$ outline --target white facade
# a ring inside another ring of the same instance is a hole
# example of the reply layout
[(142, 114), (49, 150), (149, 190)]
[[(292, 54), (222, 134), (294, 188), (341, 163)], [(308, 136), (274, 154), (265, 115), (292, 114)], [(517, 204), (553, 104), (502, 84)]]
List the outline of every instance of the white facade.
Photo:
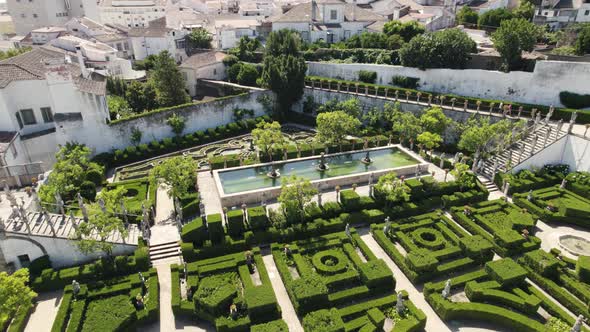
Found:
[(217, 43), (216, 48), (224, 50), (238, 46), (236, 45), (242, 37), (255, 38), (258, 36), (258, 29), (261, 25), (261, 21), (256, 18), (239, 18), (235, 19), (215, 19), (215, 29), (216, 35), (215, 40)]
[(185, 87), (189, 92), (190, 96), (194, 96), (197, 95), (197, 80), (202, 79), (222, 80), (226, 78), (226, 68), (222, 61), (226, 57), (225, 53), (213, 51), (195, 54), (194, 54), (183, 62), (179, 67), (185, 81)]
[(92, 18), (98, 18), (97, 11), (96, 0), (7, 0), (8, 9), (13, 19), (16, 33), (20, 35), (25, 35), (35, 29), (48, 26), (59, 26), (64, 24), (71, 18), (85, 15)]
[(167, 0), (101, 0), (98, 7), (100, 22), (106, 24), (116, 24), (128, 27), (147, 27), (150, 21), (163, 17), (166, 15)]
[(56, 27), (42, 27), (44, 28), (39, 28), (31, 31), (31, 38), (34, 45), (43, 45), (57, 38), (65, 32), (66, 32), (66, 28)]

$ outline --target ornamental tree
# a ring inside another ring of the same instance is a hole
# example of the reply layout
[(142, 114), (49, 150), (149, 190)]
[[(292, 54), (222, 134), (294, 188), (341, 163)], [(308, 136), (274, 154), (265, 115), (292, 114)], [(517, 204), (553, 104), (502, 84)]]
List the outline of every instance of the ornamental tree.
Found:
[(121, 220), (115, 216), (107, 212), (103, 212), (95, 207), (91, 210), (95, 213), (90, 214), (87, 221), (82, 221), (74, 231), (74, 238), (76, 241), (76, 245), (79, 251), (84, 254), (90, 254), (99, 251), (105, 253), (107, 257), (112, 257), (112, 252), (115, 244), (107, 240), (114, 234), (119, 233), (122, 238), (126, 238), (128, 234), (127, 230)]
[(360, 101), (356, 98), (350, 98), (344, 101), (331, 100), (324, 104), (320, 104), (317, 110), (317, 113), (333, 112), (337, 111), (341, 111), (358, 119), (361, 115), (361, 106)]
[(197, 28), (192, 30), (190, 34), (186, 35), (185, 39), (189, 47), (189, 48), (202, 49), (211, 49), (211, 42), (213, 38), (211, 34), (207, 30), (203, 28)]
[(0, 302), (0, 326), (6, 326), (6, 324), (17, 311), (21, 307), (28, 307), (32, 305), (32, 300), (38, 295), (28, 286), (29, 280), (29, 270), (25, 268), (16, 271), (10, 275), (6, 272), (0, 272), (0, 299), (3, 299)]
[(479, 16), (478, 13), (468, 6), (464, 6), (457, 12), (456, 19), (458, 24), (461, 25), (466, 25), (470, 27), (473, 26), (477, 25)]
[(470, 170), (469, 166), (466, 164), (456, 162), (454, 168), (450, 173), (455, 177), (455, 181), (459, 184), (461, 190), (474, 188), (476, 184), (475, 176)]
[(419, 119), (410, 112), (400, 112), (393, 115), (392, 120), (392, 131), (396, 133), (401, 137), (408, 139), (415, 139), (422, 130)]
[(478, 21), (478, 28), (483, 29), (491, 29), (499, 27), (502, 21), (513, 19), (514, 17), (513, 13), (509, 10), (505, 8), (499, 8), (497, 9), (489, 10), (479, 16)]
[(287, 222), (291, 224), (305, 221), (305, 207), (312, 200), (313, 196), (317, 194), (317, 190), (312, 186), (309, 180), (292, 175), (292, 176), (284, 179), (281, 186), (281, 192), (278, 198), (281, 208), (285, 215)]
[(582, 55), (590, 53), (590, 23), (587, 23), (582, 25), (582, 27), (578, 33), (577, 37), (574, 44), (575, 53), (578, 55)]
[(426, 131), (417, 136), (417, 141), (421, 144), (422, 144), (429, 150), (439, 147), (443, 140), (441, 136), (439, 134)]
[(385, 199), (385, 204), (389, 207), (395, 203), (408, 201), (410, 197), (410, 190), (404, 183), (400, 178), (398, 178), (396, 172), (390, 172), (380, 177), (374, 189), (378, 196), (380, 196)]
[(185, 83), (177, 64), (168, 51), (163, 51), (154, 58), (154, 68), (150, 73), (149, 84), (152, 84), (156, 92), (156, 100), (161, 107), (165, 107), (174, 106), (190, 102), (190, 98), (185, 90)]
[(402, 37), (404, 41), (408, 42), (409, 41), (416, 36), (425, 33), (425, 28), (416, 21), (411, 21), (404, 23), (398, 20), (393, 20), (384, 24), (383, 31), (387, 36), (398, 35)]
[(442, 135), (452, 120), (446, 116), (440, 107), (432, 107), (420, 116), (420, 123), (424, 131), (428, 131), (435, 134)]
[(494, 43), (494, 47), (500, 54), (503, 59), (504, 65), (507, 71), (520, 68), (521, 64), (521, 55), (523, 51), (532, 51), (536, 42), (540, 35), (540, 30), (536, 25), (521, 18), (503, 21), (500, 25), (500, 28), (495, 31), (492, 35), (491, 38)]
[(346, 135), (355, 133), (361, 125), (361, 122), (356, 118), (342, 111), (322, 113), (317, 116), (316, 121), (316, 126), (317, 132), (316, 139), (322, 143), (333, 144), (337, 144), (341, 143)]
[(252, 130), (251, 134), (253, 138), (255, 144), (262, 150), (265, 155), (269, 155), (272, 148), (277, 146), (281, 146), (285, 143), (285, 139), (281, 131), (281, 127), (280, 123), (276, 121), (272, 122), (261, 121), (257, 124), (256, 128)]
[(307, 66), (303, 57), (299, 52), (300, 46), (300, 38), (298, 34), (292, 31), (284, 29), (285, 30), (275, 31), (271, 32), (267, 40), (262, 73), (260, 80), (262, 85), (269, 88), (276, 94), (279, 113), (275, 115), (281, 119), (285, 113), (289, 111), (294, 102), (300, 99), (303, 94), (304, 82)]
[(150, 172), (150, 179), (151, 185), (158, 185), (158, 180), (161, 180), (169, 186), (168, 195), (173, 198), (185, 196), (196, 183), (196, 173), (198, 166), (196, 162), (189, 156), (178, 156), (169, 158), (156, 165)]
[(185, 127), (186, 122), (185, 118), (176, 114), (172, 115), (166, 119), (166, 123), (170, 126), (172, 130), (175, 135), (181, 135)]
[(417, 36), (402, 47), (399, 51), (400, 60), (403, 66), (416, 67), (421, 69), (434, 68), (451, 68), (458, 69), (465, 68), (467, 62), (470, 58), (470, 53), (476, 51), (476, 44), (465, 32), (455, 28), (428, 33)]

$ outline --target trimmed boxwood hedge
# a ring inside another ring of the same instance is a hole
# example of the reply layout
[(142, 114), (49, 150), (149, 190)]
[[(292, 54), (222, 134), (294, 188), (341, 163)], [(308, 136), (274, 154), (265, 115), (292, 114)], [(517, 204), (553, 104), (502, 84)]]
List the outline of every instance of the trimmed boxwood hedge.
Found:
[(527, 276), (527, 271), (514, 261), (510, 258), (504, 258), (499, 260), (487, 262), (485, 265), (485, 269), (487, 273), (503, 287), (512, 287), (521, 285), (524, 281)]

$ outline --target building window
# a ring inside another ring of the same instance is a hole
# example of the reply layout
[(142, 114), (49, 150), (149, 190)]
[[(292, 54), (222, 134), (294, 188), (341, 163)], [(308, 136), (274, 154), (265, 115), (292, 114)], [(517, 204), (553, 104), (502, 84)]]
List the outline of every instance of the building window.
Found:
[(20, 111), (24, 125), (33, 125), (37, 123), (35, 117), (34, 113), (32, 109), (22, 109), (24, 110), (20, 110)]
[(34, 13), (33, 16), (35, 18), (39, 17), (38, 16), (38, 15)]
[(17, 112), (16, 115), (17, 121), (20, 129), (23, 129), (24, 125), (22, 121), (22, 120), (21, 116), (19, 112)]
[(585, 12), (585, 16), (586, 16), (590, 15), (590, 10), (586, 10)]
[(332, 20), (336, 20), (337, 18), (337, 11), (335, 10), (331, 10), (330, 13), (330, 19)]
[(24, 254), (26, 255), (20, 255), (17, 257), (21, 266), (21, 267), (25, 268), (29, 267), (30, 263), (30, 259), (28, 255)]
[(50, 107), (42, 107), (41, 110), (42, 115), (45, 123), (49, 123), (54, 122), (53, 115)]

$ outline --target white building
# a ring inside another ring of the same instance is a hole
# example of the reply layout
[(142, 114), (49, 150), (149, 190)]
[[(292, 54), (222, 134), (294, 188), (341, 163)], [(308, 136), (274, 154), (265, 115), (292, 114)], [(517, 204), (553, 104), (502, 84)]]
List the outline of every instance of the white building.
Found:
[(236, 15), (225, 17), (219, 17), (215, 19), (215, 36), (214, 40), (216, 48), (224, 50), (235, 47), (242, 37), (255, 38), (259, 35), (258, 31), (262, 24), (262, 18), (252, 17), (244, 17)]
[[(106, 103), (106, 83), (103, 78), (72, 62), (62, 53), (54, 50), (49, 46), (42, 46), (24, 54), (0, 62), (0, 132), (16, 132), (15, 146), (17, 157), (13, 159), (11, 147), (4, 155), (7, 164), (43, 162), (47, 170), (53, 163), (57, 145), (66, 143), (67, 139), (56, 133), (61, 124), (73, 120), (88, 123), (89, 128), (96, 127), (96, 123), (109, 121), (109, 114)], [(100, 133), (94, 133), (89, 129), (88, 134), (100, 137)]]
[(16, 33), (20, 35), (25, 35), (35, 29), (48, 26), (61, 26), (74, 17), (87, 16), (96, 19), (98, 18), (97, 4), (97, 0), (7, 0), (8, 9), (13, 19)]
[(70, 34), (89, 40), (94, 40), (105, 44), (117, 50), (117, 56), (124, 59), (133, 58), (133, 54), (127, 31), (113, 27), (104, 25), (86, 17), (82, 17), (80, 18), (75, 18), (67, 22), (65, 26)]
[(34, 45), (43, 45), (65, 34), (66, 34), (67, 30), (62, 27), (42, 27), (44, 28), (39, 28), (31, 31), (31, 40)]
[(314, 0), (310, 2), (297, 5), (276, 19), (272, 20), (272, 30), (290, 29), (300, 32), (303, 39), (312, 42), (323, 40), (329, 43), (337, 42), (348, 39), (352, 36), (366, 31), (367, 27), (379, 21), (386, 21), (386, 18), (373, 12), (345, 2), (341, 0)]
[(100, 17), (99, 21), (105, 24), (116, 24), (128, 27), (147, 27), (149, 22), (162, 17), (166, 16), (166, 7), (168, 4), (168, 0), (100, 0), (98, 7), (99, 17)]
[(548, 25), (553, 29), (559, 29), (571, 23), (581, 23), (590, 22), (590, 0), (572, 0), (568, 1), (562, 0), (542, 0), (536, 3), (535, 14), (533, 21), (538, 24)]
[(184, 61), (182, 63), (179, 67), (185, 81), (185, 86), (191, 96), (197, 95), (197, 81), (200, 79), (205, 79), (222, 80), (226, 78), (226, 73), (225, 66), (222, 61), (227, 55), (224, 53), (216, 51), (210, 51), (208, 52), (198, 53), (193, 55)]

